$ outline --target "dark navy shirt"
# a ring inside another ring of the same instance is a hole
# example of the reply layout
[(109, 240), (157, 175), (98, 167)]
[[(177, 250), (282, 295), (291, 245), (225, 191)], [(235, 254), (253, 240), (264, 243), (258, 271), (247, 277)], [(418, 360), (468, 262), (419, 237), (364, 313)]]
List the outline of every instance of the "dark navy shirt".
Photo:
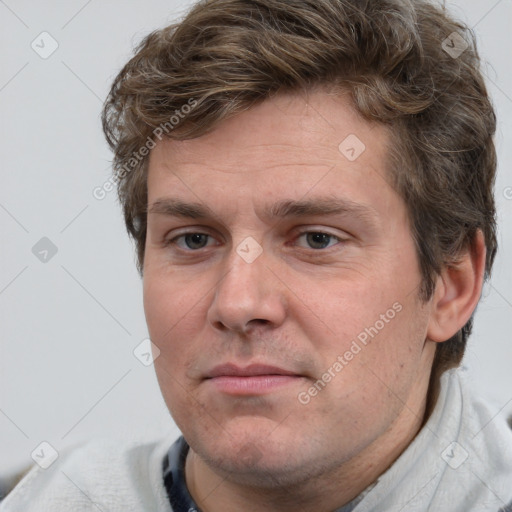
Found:
[(191, 496), (186, 485), (185, 474), (185, 462), (189, 447), (182, 435), (171, 447), (167, 455), (164, 459), (163, 470), (164, 482), (173, 512), (201, 512)]

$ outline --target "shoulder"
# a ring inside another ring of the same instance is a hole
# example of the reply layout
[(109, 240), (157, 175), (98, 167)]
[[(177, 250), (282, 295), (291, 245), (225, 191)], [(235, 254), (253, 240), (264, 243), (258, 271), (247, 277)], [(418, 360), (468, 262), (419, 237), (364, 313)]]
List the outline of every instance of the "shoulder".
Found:
[(0, 512), (49, 512), (68, 511), (85, 512), (101, 510), (108, 510), (112, 512), (150, 510), (161, 512), (171, 512), (163, 482), (162, 462), (168, 449), (172, 443), (172, 439), (168, 439), (144, 443), (126, 442), (122, 443), (104, 439), (89, 442), (79, 447), (61, 453), (56, 461), (45, 470), (35, 465), (0, 505)]

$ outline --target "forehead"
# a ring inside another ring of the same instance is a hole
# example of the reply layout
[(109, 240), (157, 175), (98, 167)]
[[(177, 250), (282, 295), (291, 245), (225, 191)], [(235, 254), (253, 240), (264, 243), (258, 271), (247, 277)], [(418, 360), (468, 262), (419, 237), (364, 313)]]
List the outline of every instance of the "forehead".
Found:
[(266, 207), (274, 200), (310, 198), (317, 194), (343, 197), (362, 203), (389, 203), (388, 195), (393, 193), (387, 182), (387, 160), (390, 135), (385, 126), (362, 119), (354, 109), (348, 96), (319, 90), (306, 93), (280, 94), (219, 124), (212, 132), (197, 138), (183, 141), (165, 139), (157, 143), (150, 156), (148, 180), (149, 206), (167, 194), (177, 195), (189, 201), (207, 203), (222, 200), (224, 208), (238, 211), (246, 201), (257, 202)]

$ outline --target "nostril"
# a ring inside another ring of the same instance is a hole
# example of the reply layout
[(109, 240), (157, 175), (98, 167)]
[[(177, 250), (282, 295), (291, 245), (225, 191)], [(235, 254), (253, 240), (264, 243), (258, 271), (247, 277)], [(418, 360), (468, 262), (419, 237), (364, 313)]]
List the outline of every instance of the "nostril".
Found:
[(216, 320), (212, 322), (212, 326), (216, 329), (223, 332), (226, 331), (231, 330), (246, 334), (255, 329), (259, 327), (270, 325), (271, 321), (264, 319), (252, 319), (244, 325), (234, 325), (229, 326), (220, 320)]
[(219, 320), (212, 322), (212, 326), (216, 329), (220, 331), (225, 331), (229, 329), (222, 321)]
[(246, 325), (244, 329), (244, 333), (248, 334), (250, 332), (255, 329), (259, 327), (265, 327), (272, 323), (271, 321), (264, 319), (251, 319)]

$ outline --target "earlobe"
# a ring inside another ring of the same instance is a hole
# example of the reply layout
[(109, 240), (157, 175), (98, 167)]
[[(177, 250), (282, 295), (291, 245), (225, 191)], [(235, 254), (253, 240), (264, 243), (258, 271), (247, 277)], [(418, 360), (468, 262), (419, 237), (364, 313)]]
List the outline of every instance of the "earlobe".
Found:
[(477, 305), (480, 298), (485, 270), (486, 254), (485, 240), (482, 231), (478, 228), (470, 248), (466, 251), (458, 262), (448, 267), (444, 268), (436, 283), (436, 288), (431, 303), (431, 311), (427, 334), (427, 338), (436, 342), (442, 342), (448, 340), (466, 324)]

